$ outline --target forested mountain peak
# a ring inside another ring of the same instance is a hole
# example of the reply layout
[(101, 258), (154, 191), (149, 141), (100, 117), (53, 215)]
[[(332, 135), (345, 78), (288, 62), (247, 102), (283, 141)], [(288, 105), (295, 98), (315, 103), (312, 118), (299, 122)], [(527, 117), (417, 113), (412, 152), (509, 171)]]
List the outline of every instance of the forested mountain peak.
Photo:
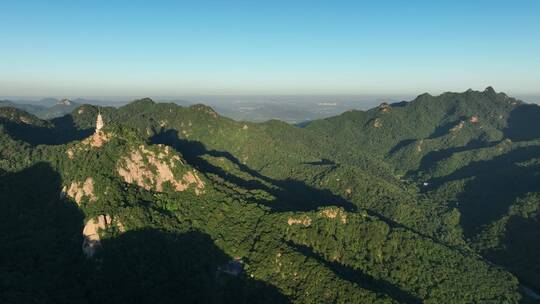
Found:
[(196, 104), (189, 107), (195, 110), (204, 112), (213, 117), (216, 118), (219, 116), (217, 112), (212, 108), (203, 104)]
[(493, 87), (489, 86), (484, 90), (484, 93), (492, 95), (496, 94), (496, 93)]
[(10, 107), (2, 107), (0, 110), (0, 119), (5, 119), (3, 120), (9, 121), (16, 124), (20, 123), (29, 125), (44, 126), (48, 124), (46, 122), (39, 119), (33, 115), (26, 112), (26, 111)]
[(130, 107), (137, 108), (141, 109), (145, 107), (155, 105), (156, 103), (151, 98), (145, 97), (147, 98), (142, 98), (134, 101), (123, 107)]

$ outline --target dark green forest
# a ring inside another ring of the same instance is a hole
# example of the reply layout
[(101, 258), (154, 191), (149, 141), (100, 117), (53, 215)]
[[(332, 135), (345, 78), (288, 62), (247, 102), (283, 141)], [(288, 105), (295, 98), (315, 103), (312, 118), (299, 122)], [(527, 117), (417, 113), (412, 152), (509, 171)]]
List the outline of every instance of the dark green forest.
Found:
[[(8, 104), (0, 109), (0, 303), (533, 303), (540, 284), (540, 109), (489, 88), (481, 92), (445, 93), (439, 96), (424, 94), (411, 101), (382, 105), (367, 111), (350, 110), (341, 115), (296, 126), (275, 120), (261, 123), (239, 122), (219, 115), (211, 108), (201, 104), (187, 107), (141, 99), (119, 108), (81, 105), (67, 115), (45, 121)], [(99, 113), (105, 126), (95, 125)]]

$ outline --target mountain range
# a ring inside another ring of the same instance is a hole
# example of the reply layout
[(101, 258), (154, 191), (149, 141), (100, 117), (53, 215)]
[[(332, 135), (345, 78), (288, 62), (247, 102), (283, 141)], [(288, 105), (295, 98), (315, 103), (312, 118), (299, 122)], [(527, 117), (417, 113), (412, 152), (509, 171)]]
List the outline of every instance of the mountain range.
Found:
[(80, 103), (66, 99), (59, 100), (50, 98), (52, 99), (45, 99), (41, 100), (39, 105), (37, 104), (14, 102), (7, 100), (0, 100), (0, 107), (10, 107), (20, 109), (27, 112), (32, 114), (42, 119), (50, 119), (63, 116), (69, 114), (76, 108), (81, 105)]
[(233, 120), (218, 114), (213, 108), (201, 104), (182, 106), (172, 103), (157, 103), (147, 97), (117, 108), (66, 101), (47, 109), (4, 102), (0, 104), (0, 211), (0, 301), (4, 303), (147, 303), (534, 303), (539, 300), (540, 278), (540, 108), (488, 88), (483, 91), (449, 92), (436, 96), (425, 93), (409, 102), (385, 103), (366, 111), (352, 110), (330, 118), (312, 120), (299, 126), (275, 120), (258, 123)]

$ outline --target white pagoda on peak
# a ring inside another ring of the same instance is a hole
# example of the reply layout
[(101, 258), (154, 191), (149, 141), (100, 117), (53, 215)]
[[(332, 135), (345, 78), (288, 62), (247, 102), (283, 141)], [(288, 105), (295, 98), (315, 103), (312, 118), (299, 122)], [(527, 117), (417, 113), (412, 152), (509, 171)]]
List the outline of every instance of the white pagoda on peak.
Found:
[(96, 123), (96, 132), (100, 131), (103, 128), (104, 124), (102, 116), (99, 111), (98, 113)]

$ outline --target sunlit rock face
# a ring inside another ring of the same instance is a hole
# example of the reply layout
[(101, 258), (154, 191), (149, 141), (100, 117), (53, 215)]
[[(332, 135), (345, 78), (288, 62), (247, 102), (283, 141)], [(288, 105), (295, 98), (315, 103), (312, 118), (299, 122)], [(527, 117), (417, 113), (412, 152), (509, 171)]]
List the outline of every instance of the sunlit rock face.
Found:
[(125, 228), (123, 224), (117, 220), (113, 221), (111, 217), (107, 214), (103, 214), (89, 220), (84, 227), (83, 232), (84, 242), (83, 240), (82, 248), (84, 255), (89, 258), (93, 257), (99, 247), (101, 247), (101, 241), (99, 231), (107, 229), (114, 225), (120, 232), (124, 232)]

